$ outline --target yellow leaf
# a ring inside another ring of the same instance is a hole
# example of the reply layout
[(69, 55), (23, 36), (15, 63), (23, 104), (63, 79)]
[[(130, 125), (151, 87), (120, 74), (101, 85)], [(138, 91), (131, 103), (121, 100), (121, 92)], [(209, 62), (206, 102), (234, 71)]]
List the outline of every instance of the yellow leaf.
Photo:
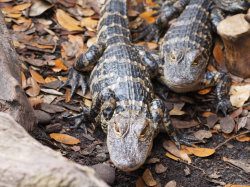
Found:
[(201, 157), (207, 157), (213, 154), (214, 154), (215, 150), (216, 149), (204, 148), (195, 147), (197, 148), (189, 147), (187, 147), (187, 148), (190, 152), (196, 156)]
[(7, 14), (6, 17), (13, 18), (17, 18), (21, 17), (22, 14), (20, 13), (10, 13), (12, 14)]
[(139, 17), (145, 19), (149, 24), (154, 22), (155, 20), (155, 18), (151, 16), (153, 14), (157, 12), (158, 11), (150, 11), (146, 12), (143, 12), (143, 13), (139, 15)]
[(208, 94), (211, 90), (213, 88), (209, 87), (211, 88), (208, 88), (198, 91), (198, 94), (203, 95)]
[(57, 11), (56, 16), (58, 21), (60, 25), (69, 31), (83, 31), (83, 29), (82, 28), (77, 25), (79, 25), (79, 21), (76, 20), (67, 14), (67, 13), (60, 9), (57, 9)]
[(173, 108), (175, 109), (172, 109), (169, 113), (169, 115), (176, 115), (176, 116), (180, 115), (184, 115), (185, 113), (186, 112)]
[(98, 24), (98, 20), (95, 20), (89, 17), (85, 18), (82, 18), (81, 23), (81, 27), (85, 27), (89, 30), (91, 31), (95, 31)]
[(76, 138), (66, 134), (55, 133), (51, 133), (50, 136), (50, 137), (58, 142), (65, 144), (74, 145), (80, 143), (80, 142), (81, 141)]
[(25, 3), (23, 4), (18, 5), (14, 7), (13, 6), (13, 10), (17, 11), (21, 11), (31, 6), (31, 3)]
[(209, 112), (204, 112), (202, 115), (202, 117), (208, 117), (212, 115), (217, 115), (215, 113)]
[(58, 79), (51, 76), (49, 76), (45, 78), (45, 83), (48, 83), (53, 82), (58, 80)]
[(232, 137), (233, 135), (234, 137), (234, 133), (229, 134), (223, 133), (222, 132), (223, 137), (227, 138), (227, 139)]
[(54, 72), (59, 72), (63, 70), (67, 70), (68, 69), (67, 66), (65, 66), (61, 58), (59, 58), (53, 61), (55, 64), (54, 68), (53, 66), (52, 69)]
[(250, 137), (246, 135), (244, 135), (236, 137), (237, 140), (241, 142), (243, 142), (250, 141)]
[(175, 156), (168, 152), (167, 151), (166, 156), (174, 160), (179, 161), (179, 158)]
[(31, 69), (30, 68), (30, 72), (33, 78), (38, 82), (42, 84), (45, 84), (45, 81), (43, 77), (35, 71)]

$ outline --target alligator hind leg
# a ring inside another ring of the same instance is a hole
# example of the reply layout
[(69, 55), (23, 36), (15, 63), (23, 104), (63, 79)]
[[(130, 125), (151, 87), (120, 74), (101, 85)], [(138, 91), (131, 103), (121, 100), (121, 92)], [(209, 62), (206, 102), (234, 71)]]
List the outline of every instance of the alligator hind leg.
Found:
[(151, 105), (150, 109), (153, 121), (154, 127), (156, 134), (155, 134), (156, 136), (160, 129), (160, 127), (163, 123), (164, 131), (167, 132), (169, 136), (174, 142), (178, 148), (178, 149), (182, 148), (179, 146), (182, 144), (190, 146), (194, 147), (193, 146), (189, 141), (191, 140), (194, 141), (198, 141), (198, 139), (192, 137), (188, 137), (183, 135), (180, 135), (180, 133), (174, 129), (171, 123), (167, 108), (166, 109), (163, 103), (160, 99), (154, 99), (151, 104)]
[(81, 86), (83, 94), (85, 94), (86, 90), (86, 82), (83, 76), (80, 72), (88, 71), (89, 70), (91, 66), (95, 65), (95, 64), (99, 59), (102, 55), (105, 48), (106, 47), (102, 44), (94, 44), (85, 52), (87, 53), (83, 53), (77, 57), (76, 62), (75, 60), (73, 67), (75, 68), (70, 69), (69, 75), (67, 81), (59, 87), (61, 88), (67, 86), (71, 86), (72, 88), (71, 93), (71, 97), (72, 97), (78, 87)]
[(216, 86), (216, 90), (217, 102), (216, 112), (218, 112), (218, 110), (221, 110), (225, 116), (228, 109), (230, 109), (232, 106), (230, 100), (229, 100), (226, 98), (228, 94), (229, 90), (230, 87), (232, 82), (231, 77), (227, 74), (222, 72), (212, 71), (210, 72), (206, 72), (202, 81), (202, 85), (204, 88), (207, 87)]
[[(101, 118), (106, 121), (110, 120), (114, 112), (116, 105), (114, 92), (109, 89), (106, 89), (101, 92), (100, 92), (96, 98), (92, 103), (90, 109), (88, 109), (82, 105), (81, 105), (83, 110), (82, 112), (76, 115), (69, 117), (70, 119), (75, 118), (79, 118), (75, 120), (75, 125), (72, 127), (70, 128), (77, 128), (82, 125), (85, 132), (86, 130), (86, 123), (91, 123), (101, 112)], [(102, 127), (105, 132), (106, 132), (106, 128), (105, 123), (102, 123)]]

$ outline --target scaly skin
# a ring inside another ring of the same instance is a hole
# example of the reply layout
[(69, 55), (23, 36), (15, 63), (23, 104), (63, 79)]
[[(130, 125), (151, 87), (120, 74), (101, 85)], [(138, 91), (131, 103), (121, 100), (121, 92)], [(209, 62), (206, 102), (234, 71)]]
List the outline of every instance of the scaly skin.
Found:
[(212, 29), (216, 30), (218, 23), (223, 19), (224, 13), (221, 9), (224, 8), (224, 11), (232, 13), (246, 10), (249, 6), (246, 0), (240, 1), (224, 0), (220, 1), (196, 0), (179, 0), (171, 5), (167, 4), (155, 22), (139, 35), (139, 39), (145, 37), (149, 40), (153, 38), (158, 39), (155, 33), (159, 33), (159, 30), (167, 26), (168, 21), (180, 14), (180, 15), (167, 31), (160, 46), (160, 53), (159, 57), (160, 61), (158, 60), (160, 68), (159, 81), (174, 91), (180, 93), (199, 90), (207, 87), (216, 86), (216, 91), (218, 103), (216, 110), (217, 111), (221, 109), (225, 116), (227, 111), (231, 106), (230, 101), (226, 98), (231, 82), (229, 75), (221, 72), (206, 72), (207, 67), (212, 48)]
[[(68, 80), (63, 86), (70, 85), (75, 89), (80, 82), (82, 88), (86, 88), (84, 80), (78, 71), (87, 71), (89, 67), (95, 65), (92, 71), (88, 82), (92, 96), (93, 101), (90, 110), (85, 109), (82, 113), (76, 116), (81, 118), (77, 125), (84, 122), (88, 123), (95, 119), (101, 123), (102, 128), (107, 134), (107, 144), (111, 160), (118, 169), (125, 171), (130, 171), (135, 170), (143, 164), (150, 153), (153, 143), (153, 139), (157, 134), (161, 125), (163, 125), (178, 146), (179, 142), (168, 119), (168, 113), (161, 100), (155, 98), (151, 81), (149, 76), (159, 68), (153, 57), (141, 47), (133, 45), (130, 40), (130, 33), (128, 27), (126, 4), (126, 0), (108, 0), (103, 7), (101, 11), (101, 17), (98, 27), (97, 43), (92, 45), (85, 54), (80, 55), (74, 64), (74, 69), (71, 70)], [(181, 141), (184, 144), (189, 142)]]

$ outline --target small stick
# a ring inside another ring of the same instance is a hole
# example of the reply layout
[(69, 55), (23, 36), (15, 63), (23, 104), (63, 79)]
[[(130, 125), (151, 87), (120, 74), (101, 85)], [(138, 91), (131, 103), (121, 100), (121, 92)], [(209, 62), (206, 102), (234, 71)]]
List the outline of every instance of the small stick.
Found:
[(235, 135), (228, 139), (224, 142), (220, 144), (216, 147), (213, 149), (217, 150), (218, 149), (225, 144), (231, 140), (239, 136), (246, 134), (250, 132), (250, 130), (248, 130), (246, 131), (241, 133), (237, 135)]

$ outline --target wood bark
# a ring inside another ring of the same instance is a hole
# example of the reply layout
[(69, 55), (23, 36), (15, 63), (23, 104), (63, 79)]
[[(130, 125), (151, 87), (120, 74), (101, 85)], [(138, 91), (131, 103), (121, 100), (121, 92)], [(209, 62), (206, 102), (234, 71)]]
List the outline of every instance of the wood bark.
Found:
[(86, 166), (81, 166), (68, 160), (60, 155), (61, 154), (41, 144), (34, 139), (18, 124), (14, 120), (10, 115), (0, 112), (0, 177), (0, 186), (3, 187), (30, 187), (34, 186), (39, 187), (80, 187), (87, 186), (104, 187), (108, 186), (101, 179), (97, 178), (93, 169)]
[(246, 78), (250, 77), (250, 23), (245, 19), (246, 15), (242, 14), (238, 14), (233, 16), (232, 16), (225, 19), (218, 24), (218, 33), (222, 38), (223, 42), (225, 46), (226, 56), (226, 65), (228, 69), (231, 73), (241, 77)]
[(6, 112), (9, 112), (18, 123), (22, 125), (25, 129), (29, 131), (33, 130), (34, 126), (37, 122), (34, 111), (27, 98), (21, 86), (20, 66), (15, 49), (14, 48), (10, 35), (6, 26), (2, 12), (0, 11), (0, 101), (4, 106), (3, 108), (7, 108)]

